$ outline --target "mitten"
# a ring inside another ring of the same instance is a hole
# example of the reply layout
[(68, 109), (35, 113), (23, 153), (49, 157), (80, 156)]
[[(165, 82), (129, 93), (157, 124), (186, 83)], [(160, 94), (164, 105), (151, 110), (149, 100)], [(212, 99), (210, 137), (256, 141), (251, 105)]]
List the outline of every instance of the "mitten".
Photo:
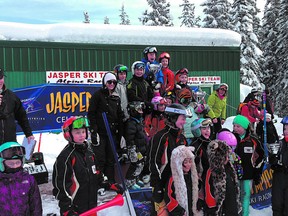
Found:
[(116, 194), (123, 194), (124, 192), (124, 190), (121, 185), (120, 185), (116, 183), (112, 184), (111, 183), (110, 190), (114, 190), (114, 191), (118, 193)]

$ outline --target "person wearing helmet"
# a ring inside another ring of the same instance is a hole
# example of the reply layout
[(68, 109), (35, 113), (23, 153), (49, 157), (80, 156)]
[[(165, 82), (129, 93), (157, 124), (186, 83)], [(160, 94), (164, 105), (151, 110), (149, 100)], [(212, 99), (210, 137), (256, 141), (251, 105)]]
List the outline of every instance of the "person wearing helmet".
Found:
[(148, 113), (149, 113), (153, 110), (153, 106), (150, 102), (154, 95), (153, 90), (146, 80), (144, 78), (144, 73), (145, 65), (142, 61), (137, 61), (132, 64), (131, 68), (132, 74), (133, 75), (129, 82), (127, 86), (127, 90), (128, 102), (136, 101), (140, 101), (145, 103), (146, 110), (145, 108), (144, 112), (144, 116)]
[(153, 112), (145, 116), (144, 123), (144, 127), (147, 137), (149, 141), (156, 133), (164, 128), (166, 123), (166, 116), (164, 112), (166, 107), (166, 99), (160, 96), (155, 96), (151, 101), (151, 102), (154, 106)]
[(163, 95), (163, 98), (165, 98), (167, 102), (167, 106), (169, 106), (174, 103), (175, 103), (176, 97), (174, 93), (174, 91), (167, 91), (169, 92), (165, 92)]
[(240, 192), (239, 185), (236, 173), (232, 164), (229, 159), (231, 148), (224, 142), (219, 140), (215, 140), (210, 142), (207, 148), (207, 153), (209, 162), (209, 166), (205, 180), (205, 199), (207, 206), (206, 215), (224, 215), (237, 216), (241, 214)]
[[(103, 112), (105, 112), (111, 129), (111, 132), (116, 144), (116, 149), (119, 153), (121, 152), (120, 141), (122, 139), (124, 131), (124, 126), (123, 119), (125, 118), (123, 111), (121, 107), (121, 101), (119, 95), (115, 93), (115, 89), (117, 84), (116, 76), (112, 72), (107, 72), (103, 77), (102, 82), (104, 87), (100, 89), (93, 94), (89, 101), (89, 106), (87, 116), (90, 122), (90, 127), (92, 146), (94, 152), (99, 163), (99, 167), (106, 177), (107, 176), (109, 181), (113, 182), (115, 181), (114, 170), (114, 157), (110, 142), (107, 133), (102, 115)], [(99, 142), (98, 144), (97, 133), (99, 136)]]
[(128, 157), (130, 161), (130, 165), (125, 176), (126, 180), (126, 184), (129, 189), (140, 189), (140, 186), (144, 186), (143, 182), (139, 179), (142, 172), (147, 156), (147, 145), (146, 138), (144, 130), (142, 116), (143, 118), (143, 111), (145, 108), (145, 104), (140, 101), (134, 101), (128, 103), (128, 109), (130, 116), (129, 120), (127, 122), (125, 130), (125, 137), (127, 148)]
[(169, 67), (170, 59), (170, 54), (166, 52), (164, 52), (160, 54), (159, 59), (160, 64), (161, 62), (162, 67), (163, 79), (163, 83), (161, 87), (161, 95), (162, 95), (166, 92), (173, 91), (175, 83), (175, 79), (174, 81), (175, 76), (172, 70), (171, 71)]
[(212, 93), (208, 98), (207, 103), (210, 109), (208, 113), (207, 117), (211, 118), (213, 123), (213, 130), (212, 137), (215, 138), (216, 134), (221, 129), (223, 124), (225, 123), (226, 117), (227, 97), (228, 85), (225, 83), (221, 83), (218, 88), (214, 91)]
[(272, 191), (272, 207), (273, 215), (285, 215), (288, 211), (288, 199), (287, 201), (288, 193), (288, 187), (287, 183), (288, 175), (288, 116), (286, 116), (280, 121), (283, 125), (283, 139), (281, 139), (279, 143), (279, 147), (278, 151), (269, 153), (269, 163), (271, 164), (271, 168), (274, 170), (272, 184), (273, 184)]
[(42, 207), (41, 198), (38, 186), (35, 178), (23, 169), (24, 162), (25, 158), (25, 148), (15, 141), (3, 143), (0, 147), (0, 192), (1, 196), (0, 203), (1, 215), (42, 215)]
[(60, 215), (77, 215), (97, 206), (97, 192), (99, 187), (112, 188), (117, 188), (121, 189), (120, 185), (114, 185), (104, 182), (104, 176), (98, 168), (96, 158), (87, 141), (88, 135), (89, 122), (87, 118), (79, 116), (72, 116), (63, 123), (62, 130), (64, 138), (68, 141), (68, 143), (57, 157), (53, 167), (52, 181), (53, 187), (53, 194), (59, 202), (58, 204), (60, 208)]
[(151, 173), (151, 179), (150, 184), (153, 188), (153, 193), (152, 197), (154, 202), (154, 208), (156, 212), (160, 213), (166, 205), (164, 199), (164, 189), (168, 179), (171, 174), (170, 162), (171, 154), (173, 149), (180, 145), (187, 145), (186, 137), (182, 134), (184, 125), (186, 121), (186, 116), (192, 116), (186, 109), (183, 105), (175, 103), (171, 105), (166, 107), (165, 112), (167, 116), (167, 122), (165, 128), (154, 135), (150, 141), (150, 150), (148, 158), (149, 164), (149, 169)]
[(178, 102), (184, 106), (185, 106), (187, 110), (188, 110), (192, 113), (192, 117), (190, 118), (186, 118), (186, 122), (184, 126), (184, 134), (186, 138), (188, 145), (190, 145), (194, 136), (193, 135), (191, 131), (191, 123), (196, 119), (198, 119), (198, 116), (192, 106), (193, 97), (192, 96), (192, 91), (189, 89), (185, 88), (178, 90)]
[(116, 74), (117, 81), (117, 85), (115, 89), (115, 93), (118, 94), (121, 99), (121, 106), (124, 114), (124, 118), (123, 121), (125, 122), (128, 120), (129, 116), (127, 109), (128, 103), (127, 88), (128, 82), (126, 78), (127, 77), (128, 67), (124, 65), (120, 64), (119, 64), (114, 67), (114, 71)]
[(257, 186), (261, 181), (262, 170), (264, 165), (264, 148), (262, 144), (252, 132), (251, 125), (250, 121), (246, 117), (241, 115), (237, 115), (233, 120), (233, 132), (237, 137), (238, 142), (234, 152), (239, 155), (242, 161), (243, 172), (243, 176), (240, 180), (240, 187), (241, 191), (240, 195), (243, 209), (242, 215), (247, 216), (249, 215), (249, 211), (251, 191), (252, 181)]
[(249, 101), (258, 100), (260, 99), (261, 95), (261, 88), (259, 88), (253, 87), (251, 90), (250, 94), (249, 92), (248, 94), (245, 98), (243, 102), (244, 103), (248, 103)]

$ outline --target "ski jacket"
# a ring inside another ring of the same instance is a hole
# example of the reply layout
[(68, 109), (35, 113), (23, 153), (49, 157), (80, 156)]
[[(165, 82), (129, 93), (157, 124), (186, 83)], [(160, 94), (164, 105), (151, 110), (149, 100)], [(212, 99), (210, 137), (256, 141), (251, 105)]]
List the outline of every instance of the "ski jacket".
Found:
[(94, 93), (91, 98), (89, 103), (89, 107), (88, 111), (87, 116), (90, 122), (90, 131), (94, 133), (98, 133), (99, 135), (103, 135), (107, 136), (105, 125), (102, 115), (103, 112), (105, 112), (112, 132), (114, 134), (118, 134), (120, 138), (123, 134), (123, 123), (124, 115), (121, 107), (121, 103), (120, 99), (118, 95), (114, 93), (111, 96), (106, 88), (102, 88)]
[(234, 152), (239, 155), (242, 161), (243, 173), (241, 180), (250, 180), (254, 178), (257, 173), (260, 174), (262, 173), (264, 154), (264, 150), (263, 146), (258, 139), (254, 136), (249, 133), (251, 132), (247, 130), (245, 137), (239, 142), (238, 143), (236, 147)]
[(269, 161), (271, 165), (271, 167), (274, 171), (275, 172), (283, 172), (287, 174), (288, 172), (288, 143), (284, 138), (280, 140), (280, 145), (276, 158), (276, 160), (273, 160), (269, 158)]
[(172, 70), (170, 70), (167, 66), (166, 68), (162, 68), (163, 76), (163, 80), (164, 80), (163, 84), (161, 88), (162, 88), (162, 92), (167, 92), (172, 91), (174, 90), (175, 80), (175, 76)]
[(186, 138), (186, 139), (191, 138), (193, 138), (194, 137), (191, 131), (191, 123), (198, 118), (198, 116), (195, 112), (194, 108), (191, 105), (191, 104), (187, 106), (186, 109), (191, 111), (189, 112), (192, 113), (192, 117), (188, 118), (186, 118), (186, 123), (184, 125), (184, 134)]
[(148, 158), (149, 164), (149, 169), (151, 173), (151, 181), (150, 183), (152, 187), (165, 188), (166, 183), (171, 175), (170, 161), (171, 155), (173, 149), (180, 145), (187, 145), (186, 139), (179, 128), (174, 128), (168, 125), (164, 129), (155, 134), (150, 141), (150, 150)]
[(129, 114), (127, 108), (128, 104), (127, 87), (128, 81), (125, 81), (123, 84), (122, 82), (118, 80), (118, 81), (117, 85), (115, 89), (115, 93), (120, 97), (121, 101), (121, 107), (124, 114), (124, 118), (123, 120), (124, 122), (129, 119)]
[(136, 152), (141, 152), (142, 155), (145, 156), (147, 155), (147, 148), (146, 150), (147, 143), (145, 138), (144, 127), (142, 121), (132, 117), (130, 117), (126, 124), (125, 135), (126, 144), (127, 148), (129, 148), (135, 145), (136, 147)]
[(145, 132), (149, 140), (159, 131), (163, 129), (164, 129), (165, 125), (166, 125), (165, 123), (166, 119), (165, 114), (164, 112), (160, 112), (155, 110), (153, 110), (151, 114), (145, 116), (144, 122), (144, 126)]
[[(270, 122), (266, 122), (267, 143), (271, 144), (272, 143), (279, 142), (279, 137), (275, 126), (273, 122), (271, 120)], [(256, 135), (257, 133), (259, 140), (262, 142), (260, 143), (264, 143), (264, 121), (262, 120), (260, 120), (256, 127)]]
[(246, 117), (252, 124), (256, 122), (258, 118), (259, 120), (260, 118), (260, 113), (257, 107), (254, 106), (254, 107), (250, 104), (251, 102), (246, 103), (248, 104), (243, 105), (242, 109), (241, 107), (241, 112), (240, 114)]
[(22, 105), (22, 103), (15, 93), (8, 89), (4, 86), (4, 90), (1, 94), (3, 95), (2, 100), (2, 102), (0, 106), (0, 145), (3, 143), (10, 141), (17, 141), (16, 138), (16, 122), (20, 125), (26, 137), (33, 136), (32, 131), (30, 126), (29, 123), (26, 112)]
[(102, 181), (102, 175), (98, 169), (96, 160), (94, 155), (86, 143), (82, 145), (69, 143), (61, 152), (57, 158), (53, 168), (52, 182), (54, 187), (53, 190), (53, 194), (59, 202), (60, 212), (62, 213), (67, 211), (72, 208), (78, 213), (82, 213), (92, 208), (97, 206), (97, 196), (98, 186)]
[(41, 198), (38, 186), (36, 181), (34, 177), (26, 172), (22, 170), (15, 173), (0, 173), (0, 193), (1, 195), (0, 202), (1, 216), (9, 216), (13, 215), (22, 216), (37, 216), (42, 215), (42, 207)]
[(212, 92), (212, 93), (208, 98), (207, 103), (210, 109), (208, 113), (208, 117), (209, 117), (212, 119), (217, 118), (226, 119), (226, 110), (227, 100), (227, 96), (226, 96), (222, 99), (220, 99), (216, 90)]

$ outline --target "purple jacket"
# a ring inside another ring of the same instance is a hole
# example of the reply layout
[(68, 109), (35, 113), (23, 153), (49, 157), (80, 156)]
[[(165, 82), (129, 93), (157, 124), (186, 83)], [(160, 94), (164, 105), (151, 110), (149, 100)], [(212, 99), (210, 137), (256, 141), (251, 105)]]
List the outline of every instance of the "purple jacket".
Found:
[(13, 215), (22, 216), (42, 216), (42, 205), (41, 198), (38, 186), (33, 176), (23, 171), (21, 171), (14, 173), (10, 173), (8, 174), (0, 172), (0, 216), (9, 216)]

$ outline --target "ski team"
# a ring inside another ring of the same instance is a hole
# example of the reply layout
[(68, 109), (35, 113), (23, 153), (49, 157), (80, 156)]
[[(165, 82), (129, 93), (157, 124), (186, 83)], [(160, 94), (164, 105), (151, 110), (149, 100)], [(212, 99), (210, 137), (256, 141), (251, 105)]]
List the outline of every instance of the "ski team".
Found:
[[(136, 190), (148, 185), (152, 187), (152, 215), (164, 216), (169, 215), (181, 216), (202, 215), (248, 216), (252, 183), (259, 184), (264, 164), (268, 160), (273, 170), (272, 205), (273, 215), (288, 215), (288, 123), (288, 115), (282, 119), (284, 138), (280, 139), (273, 123), (274, 113), (268, 90), (265, 90), (266, 96), (264, 101), (259, 89), (252, 89), (236, 112), (239, 114), (233, 119), (233, 132), (223, 127), (226, 117), (226, 103), (229, 87), (226, 83), (221, 83), (217, 89), (211, 93), (206, 104), (205, 93), (199, 89), (191, 89), (188, 85), (188, 68), (180, 68), (175, 75), (169, 67), (170, 55), (166, 52), (161, 53), (157, 61), (157, 47), (147, 47), (143, 50), (144, 58), (131, 64), (132, 78), (127, 80), (128, 67), (121, 64), (116, 65), (112, 72), (107, 72), (102, 79), (102, 87), (91, 96), (87, 117), (73, 116), (66, 120), (62, 127), (63, 134), (68, 143), (58, 156), (53, 167), (53, 194), (59, 202), (60, 215), (69, 216), (76, 216), (97, 206), (98, 189), (113, 190), (122, 195), (124, 188)], [(42, 207), (40, 194), (36, 181), (23, 168), (25, 149), (15, 140), (6, 140), (0, 144), (0, 215), (42, 215)], [(114, 153), (118, 156), (120, 163), (130, 165), (125, 174), (125, 185), (116, 184), (114, 165)], [(102, 115), (105, 111), (117, 152), (113, 152)], [(1, 103), (5, 90), (3, 70), (0, 70)], [(5, 123), (5, 103), (0, 104), (0, 121)], [(265, 152), (269, 147), (269, 158)]]

